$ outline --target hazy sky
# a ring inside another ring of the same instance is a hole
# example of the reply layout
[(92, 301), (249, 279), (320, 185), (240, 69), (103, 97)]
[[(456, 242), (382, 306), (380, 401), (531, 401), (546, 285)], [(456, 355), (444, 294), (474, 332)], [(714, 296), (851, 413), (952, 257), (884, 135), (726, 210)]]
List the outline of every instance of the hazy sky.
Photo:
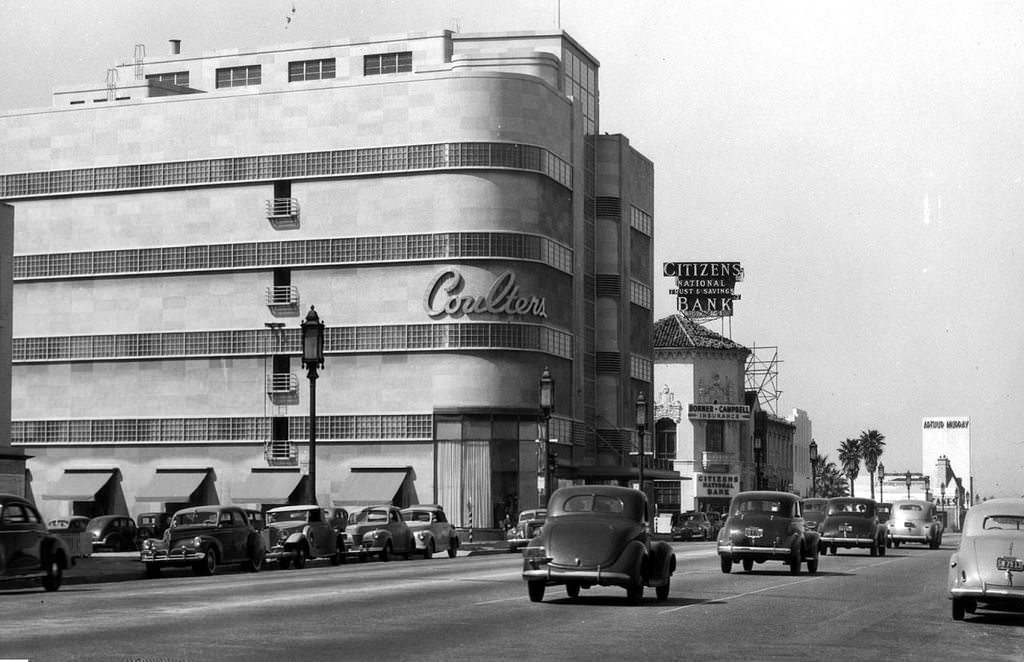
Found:
[[(501, 2), (400, 0), (0, 0), (0, 112), (49, 105), (53, 87), (104, 82), (107, 68), (132, 60), (136, 43), (152, 55), (166, 55), (168, 38), (182, 39), (182, 54), (308, 41), (456, 28), (464, 32), (553, 29), (559, 24), (600, 61), (601, 130), (622, 134), (655, 163), (655, 261), (740, 260), (746, 273), (732, 322), (713, 327), (749, 347), (778, 347), (781, 415), (799, 407), (809, 413), (818, 445), (835, 461), (839, 442), (871, 428), (886, 435), (885, 463), (890, 472), (921, 471), (921, 418), (932, 416), (971, 416), (976, 490), (983, 496), (1024, 494), (1024, 434), (1016, 424), (1021, 400), (1015, 377), (1024, 378), (1024, 262), (1024, 2), (820, 2), (505, 0)], [(672, 279), (662, 278), (658, 266), (655, 279), (656, 318), (673, 313)]]

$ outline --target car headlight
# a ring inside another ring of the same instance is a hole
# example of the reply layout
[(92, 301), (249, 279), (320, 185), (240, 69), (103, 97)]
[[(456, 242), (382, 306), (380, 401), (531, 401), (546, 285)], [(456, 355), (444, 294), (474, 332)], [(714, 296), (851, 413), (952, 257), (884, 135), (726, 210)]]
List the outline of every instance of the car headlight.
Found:
[(416, 533), (416, 538), (421, 541), (425, 541), (428, 536), (426, 531), (421, 531)]

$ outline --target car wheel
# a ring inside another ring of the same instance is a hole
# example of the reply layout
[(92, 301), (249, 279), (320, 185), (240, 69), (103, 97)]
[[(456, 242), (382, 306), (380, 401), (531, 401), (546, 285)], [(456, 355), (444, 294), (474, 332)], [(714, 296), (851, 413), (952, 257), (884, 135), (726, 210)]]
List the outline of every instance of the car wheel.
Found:
[(892, 547), (895, 548), (899, 548), (900, 545), (900, 541), (896, 540), (893, 540), (892, 543)]
[(433, 544), (431, 540), (426, 540), (423, 551), (423, 559), (432, 559), (434, 551), (433, 548)]
[(963, 598), (952, 598), (952, 616), (953, 620), (960, 621), (964, 620), (966, 609)]
[(457, 555), (458, 542), (455, 540), (449, 541), (448, 554), (449, 558), (455, 558)]
[(543, 581), (528, 581), (527, 584), (529, 598), (531, 602), (542, 602), (545, 591), (545, 585)]
[(336, 542), (336, 551), (330, 558), (330, 564), (336, 566), (341, 564), (345, 561), (344, 544), (343, 539), (338, 539)]
[(819, 559), (817, 555), (807, 560), (807, 571), (809, 574), (813, 574), (817, 573), (819, 564)]
[(404, 560), (409, 560), (413, 551), (415, 547), (414, 540), (410, 539), (406, 548), (402, 555)]
[(937, 538), (933, 538), (929, 543), (929, 548), (932, 549), (938, 549), (939, 545), (939, 541)]
[(799, 545), (797, 545), (794, 550), (793, 549), (788, 563), (791, 575), (797, 575), (801, 573), (802, 555)]
[(751, 572), (753, 567), (754, 563), (753, 559), (749, 558), (743, 558), (742, 561), (742, 567), (745, 572)]
[(302, 569), (305, 567), (307, 559), (309, 555), (308, 549), (305, 544), (301, 543), (297, 546), (295, 556), (294, 554), (293, 564), (296, 569)]
[(879, 556), (885, 556), (886, 552), (886, 545), (884, 544), (884, 540), (879, 542), (878, 547)]
[(732, 568), (732, 561), (729, 557), (721, 556), (720, 559), (721, 569), (722, 573), (729, 574)]
[(145, 573), (147, 577), (152, 578), (158, 577), (160, 574), (160, 567), (154, 563), (146, 563), (145, 566)]
[(193, 569), (195, 574), (207, 576), (213, 575), (216, 569), (217, 561), (216, 552), (211, 548), (206, 551), (203, 558), (194, 564)]
[(641, 604), (643, 599), (644, 585), (643, 567), (644, 563), (643, 557), (637, 560), (634, 571), (629, 584), (626, 589), (627, 591), (627, 599), (630, 604), (635, 606)]
[(877, 557), (879, 554), (878, 543), (877, 539), (871, 542), (870, 551), (870, 557)]
[(263, 556), (258, 553), (258, 550), (254, 550), (254, 554), (248, 559), (244, 565), (245, 569), (251, 572), (259, 572), (262, 568), (264, 559)]
[(668, 577), (663, 585), (656, 587), (656, 596), (658, 601), (665, 601), (668, 599), (670, 591), (670, 577)]
[(54, 591), (58, 590), (62, 582), (62, 575), (63, 571), (58, 557), (55, 555), (50, 558), (47, 564), (45, 575), (41, 581), (46, 591)]
[(279, 569), (283, 570), (287, 570), (291, 565), (291, 561), (288, 557), (283, 557), (278, 559), (278, 565)]
[(827, 555), (828, 553), (828, 549), (827, 545), (819, 545), (819, 554), (822, 555)]
[(581, 588), (580, 583), (571, 582), (566, 584), (566, 592), (568, 597), (574, 599), (578, 598), (580, 594)]
[(972, 599), (968, 599), (964, 601), (965, 603), (965, 609), (967, 613), (972, 615), (976, 613), (977, 605), (977, 601)]
[(391, 557), (391, 552), (392, 550), (390, 541), (385, 544), (385, 545), (379, 554), (379, 558), (381, 562), (386, 562), (390, 561)]
[(837, 555), (837, 547), (836, 545), (832, 545), (830, 550), (832, 555), (834, 556)]

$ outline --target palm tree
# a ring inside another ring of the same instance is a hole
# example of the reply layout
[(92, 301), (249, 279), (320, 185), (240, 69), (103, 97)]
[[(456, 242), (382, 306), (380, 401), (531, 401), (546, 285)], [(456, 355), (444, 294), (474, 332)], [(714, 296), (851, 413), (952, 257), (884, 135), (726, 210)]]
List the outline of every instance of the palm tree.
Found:
[(885, 436), (876, 430), (870, 429), (866, 431), (862, 431), (858, 441), (861, 455), (864, 461), (865, 467), (870, 476), (871, 498), (875, 499), (874, 482), (874, 476), (885, 445)]
[(817, 461), (818, 470), (816, 478), (818, 482), (816, 489), (816, 494), (821, 497), (826, 498), (841, 496), (846, 496), (848, 492), (847, 484), (845, 479), (834, 462), (828, 460), (828, 456), (823, 456)]
[(847, 438), (840, 444), (839, 451), (839, 460), (842, 465), (842, 473), (848, 478), (850, 486), (850, 495), (855, 496), (854, 482), (859, 474), (861, 457), (860, 444), (859, 440)]

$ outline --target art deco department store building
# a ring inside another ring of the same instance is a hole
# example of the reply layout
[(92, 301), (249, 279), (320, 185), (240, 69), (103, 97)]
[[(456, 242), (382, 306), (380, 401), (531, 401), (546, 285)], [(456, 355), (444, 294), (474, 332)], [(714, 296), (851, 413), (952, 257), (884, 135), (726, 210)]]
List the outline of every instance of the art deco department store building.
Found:
[(598, 62), (565, 33), (469, 35), (442, 32), (199, 55), (146, 56), (119, 67), (114, 85), (56, 90), (52, 108), (0, 115), (4, 147), (0, 195), (14, 224), (12, 446), (28, 455), (25, 487), (48, 515), (142, 512), (210, 502), (271, 505), (302, 500), (308, 461), (309, 383), (300, 362), (300, 322), (312, 305), (326, 324), (326, 359), (317, 384), (316, 493), (322, 505), (380, 501), (441, 503), (459, 525), (491, 526), (503, 511), (531, 507), (538, 502), (538, 380), (547, 366), (555, 382), (555, 407), (549, 427), (560, 481), (623, 481), (635, 474), (630, 453), (635, 443), (634, 400), (651, 389), (653, 166), (620, 135), (598, 135)]

